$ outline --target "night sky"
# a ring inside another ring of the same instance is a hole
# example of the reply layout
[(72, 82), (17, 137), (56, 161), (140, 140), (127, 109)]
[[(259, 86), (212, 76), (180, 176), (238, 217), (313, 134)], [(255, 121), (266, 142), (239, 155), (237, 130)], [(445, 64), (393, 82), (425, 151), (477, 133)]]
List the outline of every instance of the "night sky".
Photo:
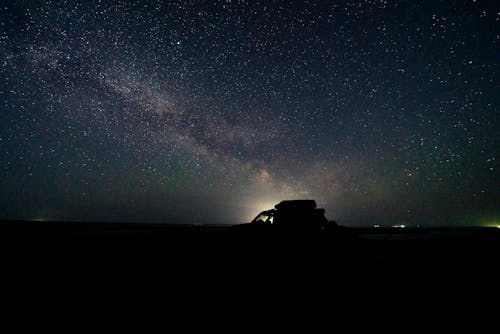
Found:
[(241, 1), (219, 1), (67, 1), (2, 1), (0, 7), (0, 219), (10, 219), (238, 224), (245, 222), (284, 199), (314, 198), (329, 218), (345, 226), (402, 224), (427, 226), (491, 224), (500, 221), (500, 129), (499, 104), (500, 6), (497, 1)]

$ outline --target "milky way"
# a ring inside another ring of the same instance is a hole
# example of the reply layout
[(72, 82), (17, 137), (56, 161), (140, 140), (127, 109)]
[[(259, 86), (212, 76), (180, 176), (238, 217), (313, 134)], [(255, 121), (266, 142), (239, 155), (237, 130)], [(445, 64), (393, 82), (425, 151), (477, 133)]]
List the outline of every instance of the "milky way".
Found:
[(384, 224), (442, 225), (479, 224), (499, 219), (499, 107), (498, 71), (500, 7), (496, 3), (478, 0), (446, 2), (334, 1), (330, 2), (242, 1), (216, 1), (204, 4), (196, 1), (145, 1), (135, 4), (125, 1), (8, 2), (0, 7), (0, 163), (0, 218), (100, 221), (145, 221), (183, 223), (241, 223), (283, 199), (312, 198), (326, 209), (327, 217), (345, 225)]

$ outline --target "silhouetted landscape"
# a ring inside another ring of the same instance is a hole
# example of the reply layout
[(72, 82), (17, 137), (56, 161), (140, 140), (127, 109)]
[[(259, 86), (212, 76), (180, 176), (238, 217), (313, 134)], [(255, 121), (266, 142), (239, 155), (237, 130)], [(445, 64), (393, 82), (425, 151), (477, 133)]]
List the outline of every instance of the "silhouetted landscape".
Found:
[(69, 313), (97, 300), (104, 300), (114, 307), (155, 308), (157, 303), (181, 313), (193, 314), (223, 311), (227, 320), (247, 317), (241, 310), (263, 304), (258, 308), (265, 314), (256, 318), (255, 322), (278, 321), (271, 311), (287, 309), (301, 316), (320, 317), (329, 324), (334, 318), (336, 326), (347, 323), (351, 327), (373, 327), (371, 323), (359, 322), (352, 324), (346, 319), (369, 316), (378, 321), (390, 317), (381, 327), (394, 326), (399, 322), (415, 322), (414, 326), (429, 328), (458, 323), (457, 314), (463, 314), (469, 322), (474, 312), (494, 311), (488, 305), (495, 300), (500, 239), (500, 230), (496, 228), (345, 228), (342, 232), (334, 231), (311, 234), (256, 232), (234, 227), (151, 224), (4, 221), (2, 225), (2, 235), (7, 236), (7, 261), (4, 267), (9, 289), (7, 295), (22, 307), (25, 299), (41, 307), (48, 300), (58, 300), (59, 306), (70, 305)]
[(97, 276), (104, 278), (110, 275), (121, 280), (132, 281), (137, 278), (147, 281), (194, 281), (236, 283), (242, 281), (251, 281), (261, 285), (266, 281), (282, 280), (293, 281), (319, 279), (326, 284), (354, 283), (373, 286), (397, 284), (439, 284), (439, 279), (465, 283), (492, 279), (498, 263), (500, 239), (500, 230), (495, 228), (410, 228), (406, 229), (386, 228), (347, 228), (338, 236), (335, 231), (316, 235), (288, 233), (278, 234), (239, 230), (235, 225), (226, 227), (154, 224), (52, 222), (3, 221), (1, 234), (8, 237), (8, 261), (14, 275), (19, 275), (18, 279), (26, 281), (52, 279), (62, 275), (80, 280)]

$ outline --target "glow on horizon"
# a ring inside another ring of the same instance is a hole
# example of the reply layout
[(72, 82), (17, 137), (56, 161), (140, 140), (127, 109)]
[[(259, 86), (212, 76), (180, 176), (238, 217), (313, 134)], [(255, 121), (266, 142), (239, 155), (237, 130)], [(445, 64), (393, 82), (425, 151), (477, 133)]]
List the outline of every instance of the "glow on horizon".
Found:
[(489, 222), (481, 225), (484, 227), (495, 227), (500, 229), (500, 222), (496, 221), (492, 221), (494, 222)]
[(257, 216), (260, 212), (268, 210), (274, 209), (274, 206), (280, 202), (281, 200), (277, 199), (279, 200), (272, 199), (274, 200), (265, 199), (267, 200), (260, 200), (246, 206), (247, 212), (246, 216), (245, 217), (245, 222), (249, 222)]
[(32, 218), (31, 221), (45, 222), (50, 220), (51, 219), (40, 217), (35, 217), (37, 218)]

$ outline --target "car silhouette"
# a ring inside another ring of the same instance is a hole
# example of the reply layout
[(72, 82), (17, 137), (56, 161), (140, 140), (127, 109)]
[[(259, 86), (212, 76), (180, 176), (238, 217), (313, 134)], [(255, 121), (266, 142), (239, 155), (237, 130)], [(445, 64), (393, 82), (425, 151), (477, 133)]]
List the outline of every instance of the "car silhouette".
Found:
[(315, 200), (284, 200), (277, 204), (273, 209), (262, 211), (249, 223), (236, 225), (241, 229), (266, 233), (319, 233), (336, 229), (339, 226), (333, 221), (329, 221), (325, 216), (325, 209), (317, 207)]

